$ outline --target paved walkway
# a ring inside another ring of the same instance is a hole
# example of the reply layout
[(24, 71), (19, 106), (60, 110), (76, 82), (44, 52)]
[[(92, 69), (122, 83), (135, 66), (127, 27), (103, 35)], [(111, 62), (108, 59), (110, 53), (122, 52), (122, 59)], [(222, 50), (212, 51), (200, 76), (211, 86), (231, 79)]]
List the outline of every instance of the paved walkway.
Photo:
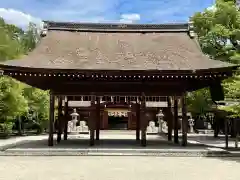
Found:
[[(89, 135), (69, 135), (69, 141), (61, 141), (61, 143), (56, 145), (53, 147), (47, 147), (47, 135), (18, 137), (13, 138), (5, 140), (0, 140), (0, 150), (3, 150), (0, 154), (13, 153), (23, 153), (28, 156), (30, 151), (38, 154), (43, 155), (42, 153), (51, 152), (49, 155), (59, 152), (57, 155), (64, 155), (67, 153), (73, 155), (81, 153), (82, 154), (87, 152), (89, 156), (89, 154), (110, 153), (117, 155), (123, 153), (131, 155), (133, 151), (135, 154), (140, 153), (141, 155), (144, 153), (155, 153), (153, 154), (160, 153), (157, 155), (161, 156), (165, 153), (180, 153), (185, 156), (192, 154), (192, 156), (199, 156), (199, 153), (208, 154), (210, 152), (219, 153), (226, 152), (221, 148), (224, 147), (224, 137), (220, 137), (218, 140), (209, 135), (189, 134), (188, 141), (188, 147), (182, 147), (181, 145), (177, 145), (172, 142), (167, 141), (167, 135), (158, 136), (160, 135), (147, 135), (148, 142), (148, 146), (144, 148), (140, 146), (139, 142), (136, 142), (135, 137), (135, 131), (101, 131), (100, 141), (96, 141), (96, 146), (89, 147)], [(234, 142), (230, 141), (230, 146), (234, 147)], [(235, 156), (240, 153), (239, 151), (235, 152)], [(181, 135), (180, 137), (180, 143), (181, 141)]]
[(7, 149), (5, 148), (10, 148), (24, 143), (29, 142), (43, 140), (47, 139), (48, 136), (46, 135), (41, 135), (37, 136), (26, 136), (16, 137), (12, 137), (8, 139), (0, 139), (0, 150)]
[(111, 157), (107, 156), (97, 157), (88, 156), (82, 157), (39, 157), (17, 157), (0, 157), (0, 179), (3, 180), (76, 180), (194, 180), (236, 180), (240, 179), (240, 175), (239, 171), (240, 167), (240, 163), (237, 162), (240, 158), (231, 160), (193, 157), (195, 158), (165, 157), (117, 157), (113, 156)]

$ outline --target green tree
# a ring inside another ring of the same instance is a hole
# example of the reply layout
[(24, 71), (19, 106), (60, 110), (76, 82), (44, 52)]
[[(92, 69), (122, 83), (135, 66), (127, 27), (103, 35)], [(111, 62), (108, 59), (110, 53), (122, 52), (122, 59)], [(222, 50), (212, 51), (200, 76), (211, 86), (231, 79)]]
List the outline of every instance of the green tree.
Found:
[(212, 101), (211, 100), (209, 90), (206, 88), (193, 92), (189, 93), (188, 94), (187, 102), (189, 111), (193, 113), (195, 115), (202, 115), (206, 113), (207, 111), (211, 110)]
[(32, 23), (29, 23), (28, 29), (21, 38), (22, 38), (22, 42), (23, 46), (25, 49), (25, 53), (29, 53), (28, 52), (33, 50), (36, 46), (36, 44), (38, 41), (40, 37), (37, 29), (36, 25)]
[(201, 46), (204, 53), (208, 54), (211, 58), (226, 61), (239, 64), (240, 60), (240, 47), (239, 43), (240, 39), (240, 13), (236, 7), (234, 2), (232, 1), (217, 0), (215, 7), (211, 9), (207, 9), (203, 12), (197, 12), (192, 18), (194, 25), (194, 29), (197, 34)]
[[(202, 12), (197, 12), (192, 18), (194, 25), (194, 29), (196, 33), (201, 47), (204, 53), (209, 55), (213, 59), (239, 64), (240, 62), (240, 11), (237, 9), (235, 0), (216, 0), (215, 7), (207, 9)], [(234, 99), (239, 98), (240, 82), (239, 76), (235, 76), (235, 77), (225, 81), (223, 84), (226, 98), (230, 98)], [(201, 90), (196, 92), (192, 97), (191, 102), (197, 103), (201, 96), (204, 100), (200, 106), (201, 108), (204, 104), (206, 99), (210, 97), (208, 92), (206, 96), (205, 90)]]
[(23, 84), (20, 83), (10, 78), (0, 77), (0, 119), (3, 121), (13, 121), (16, 116), (20, 116), (28, 110), (27, 100), (24, 98), (23, 93), (22, 94), (24, 88)]
[(24, 97), (27, 99), (29, 108), (33, 111), (39, 114), (37, 115), (39, 116), (43, 119), (41, 120), (47, 120), (48, 118), (49, 100), (49, 96), (47, 91), (43, 91), (39, 89), (31, 87), (32, 86), (26, 86), (24, 89)]
[[(20, 116), (25, 116), (31, 111), (38, 115), (36, 119), (40, 125), (42, 121), (48, 120), (48, 93), (35, 88), (31, 87), (12, 79), (8, 77), (2, 76), (0, 79), (0, 121), (5, 123), (9, 121), (18, 121)], [(11, 59), (17, 59), (31, 51), (36, 47), (36, 44), (40, 37), (37, 30), (36, 26), (32, 23), (29, 24), (28, 30), (24, 32), (23, 30), (19, 28), (14, 25), (8, 24), (2, 19), (0, 17), (0, 61), (3, 61)], [(3, 127), (8, 127), (8, 125), (6, 126), (4, 125)]]
[(17, 57), (21, 54), (22, 54), (24, 49), (23, 49), (18, 38), (19, 35), (22, 34), (22, 31), (18, 28), (13, 25), (6, 25), (6, 24), (3, 19), (0, 18), (0, 61), (1, 61), (18, 58)]

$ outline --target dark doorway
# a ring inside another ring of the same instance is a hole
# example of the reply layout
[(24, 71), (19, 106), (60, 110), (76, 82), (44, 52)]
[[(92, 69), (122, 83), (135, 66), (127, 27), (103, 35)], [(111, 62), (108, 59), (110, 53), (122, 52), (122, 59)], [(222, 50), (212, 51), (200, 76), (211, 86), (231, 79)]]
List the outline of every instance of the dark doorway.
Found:
[(128, 129), (128, 118), (126, 117), (122, 117), (108, 116), (108, 125), (109, 129), (114, 130), (122, 130), (120, 129), (124, 130)]

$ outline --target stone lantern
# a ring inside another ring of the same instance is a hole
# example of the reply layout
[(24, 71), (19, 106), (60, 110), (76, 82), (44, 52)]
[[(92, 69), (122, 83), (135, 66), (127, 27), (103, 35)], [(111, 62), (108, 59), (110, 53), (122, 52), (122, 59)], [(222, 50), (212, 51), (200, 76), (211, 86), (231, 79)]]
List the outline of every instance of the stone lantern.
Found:
[(75, 108), (72, 114), (70, 114), (72, 118), (70, 122), (69, 120), (68, 127), (68, 132), (72, 133), (75, 132), (77, 133), (77, 126), (76, 126), (78, 119), (79, 115), (76, 111), (76, 110)]
[(153, 119), (152, 114), (147, 113), (146, 116), (147, 120), (148, 118), (149, 123), (147, 127), (147, 134), (157, 134), (159, 131), (157, 126), (156, 128), (155, 121), (151, 119)]
[(194, 120), (190, 115), (190, 119), (189, 117), (188, 121), (190, 129), (190, 133), (193, 133), (194, 131), (194, 129), (193, 129), (195, 122), (194, 124)]
[(163, 126), (162, 128), (163, 124), (163, 120), (164, 114), (163, 115), (162, 110), (160, 110), (158, 114), (157, 113), (159, 127), (159, 133), (162, 133), (163, 129)]

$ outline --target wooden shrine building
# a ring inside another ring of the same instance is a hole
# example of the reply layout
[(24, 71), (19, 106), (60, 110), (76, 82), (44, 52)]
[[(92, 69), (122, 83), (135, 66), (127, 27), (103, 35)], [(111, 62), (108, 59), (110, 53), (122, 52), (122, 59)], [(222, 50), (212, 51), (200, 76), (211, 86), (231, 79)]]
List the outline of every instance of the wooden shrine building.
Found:
[[(4, 75), (10, 76), (20, 81), (35, 87), (45, 90), (50, 90), (50, 106), (49, 129), (49, 137), (48, 142), (49, 146), (53, 146), (54, 116), (54, 104), (56, 96), (59, 100), (59, 115), (58, 136), (57, 141), (60, 142), (62, 133), (64, 133), (64, 139), (67, 139), (67, 130), (66, 125), (69, 118), (68, 107), (67, 101), (69, 96), (90, 96), (90, 103), (88, 125), (90, 129), (90, 145), (94, 145), (94, 141), (99, 139), (100, 124), (101, 98), (104, 96), (112, 96), (127, 97), (127, 102), (134, 110), (136, 118), (136, 140), (140, 140), (142, 146), (146, 146), (146, 129), (148, 122), (146, 115), (146, 96), (166, 96), (168, 105), (168, 139), (172, 139), (172, 131), (174, 128), (174, 142), (178, 143), (178, 129), (177, 125), (178, 117), (178, 100), (181, 99), (182, 117), (182, 145), (187, 145), (187, 113), (185, 96), (187, 92), (206, 87), (210, 87), (214, 99), (221, 96), (218, 100), (223, 99), (223, 94), (221, 90), (221, 81), (226, 78), (230, 77), (237, 68), (235, 65), (210, 59), (202, 53), (193, 32), (191, 23), (181, 24), (113, 24), (76, 23), (54, 22), (46, 21), (42, 33), (42, 37), (36, 48), (22, 59), (16, 60), (10, 60), (0, 65)], [(62, 108), (62, 100), (65, 99), (65, 103)], [(61, 108), (65, 109), (64, 114)]]

